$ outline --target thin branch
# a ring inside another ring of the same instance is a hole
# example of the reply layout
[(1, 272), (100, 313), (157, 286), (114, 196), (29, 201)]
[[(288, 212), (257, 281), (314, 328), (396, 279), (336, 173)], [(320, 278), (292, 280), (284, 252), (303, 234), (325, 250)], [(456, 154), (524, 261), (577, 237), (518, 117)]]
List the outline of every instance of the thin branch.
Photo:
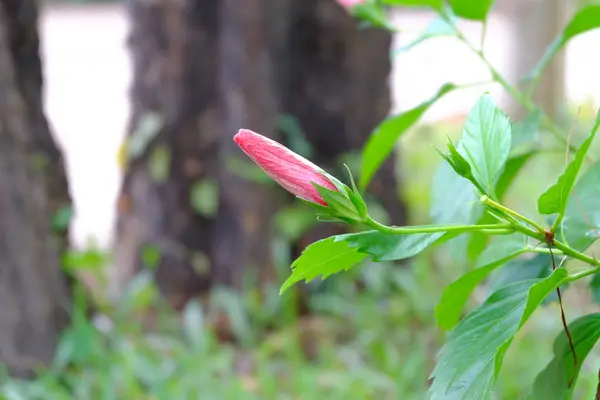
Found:
[[(578, 365), (577, 355), (574, 346), (573, 340), (567, 324), (562, 298), (560, 287), (557, 287), (556, 290), (558, 296), (559, 306), (560, 308), (562, 325), (569, 342), (570, 349), (573, 356), (574, 369), (574, 373), (569, 381), (568, 386), (571, 387), (573, 383), (576, 373)], [(552, 247), (553, 237), (546, 237), (546, 242), (550, 251), (550, 255), (552, 264), (552, 270), (555, 271), (557, 267), (556, 266), (554, 256), (552, 252)], [(566, 258), (565, 256), (561, 262), (559, 268), (563, 263)]]

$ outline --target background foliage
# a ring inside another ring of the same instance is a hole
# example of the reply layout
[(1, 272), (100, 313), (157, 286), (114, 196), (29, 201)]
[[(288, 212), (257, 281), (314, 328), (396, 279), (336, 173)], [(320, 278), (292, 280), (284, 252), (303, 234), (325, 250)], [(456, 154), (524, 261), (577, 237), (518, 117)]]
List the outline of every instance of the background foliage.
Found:
[[(280, 297), (280, 288), (290, 274), (289, 243), (314, 222), (314, 213), (300, 205), (282, 211), (275, 217), (281, 236), (272, 243), (279, 265), (277, 281), (261, 290), (250, 281), (244, 294), (221, 290), (211, 294), (210, 307), (191, 301), (180, 316), (162, 302), (152, 282), (153, 256), (149, 253), (147, 267), (130, 285), (125, 299), (115, 306), (104, 299), (93, 299), (100, 316), (90, 317), (88, 300), (81, 292), (76, 296), (73, 325), (64, 334), (53, 365), (32, 382), (15, 381), (4, 375), (1, 393), (7, 399), (41, 399), (104, 398), (108, 399), (269, 398), (425, 398), (430, 385), (426, 378), (432, 370), (436, 378), (432, 391), (461, 375), (467, 377), (480, 359), (494, 360), (483, 371), (497, 380), (495, 395), (499, 398), (520, 398), (531, 391), (540, 399), (566, 392), (556, 373), (573, 373), (556, 303), (550, 293), (567, 276), (562, 268), (550, 276), (548, 253), (517, 259), (525, 250), (524, 240), (496, 240), (489, 246), (475, 235), (450, 241), (430, 250), (424, 248), (439, 238), (426, 234), (414, 242), (384, 246), (387, 253), (325, 281), (310, 282), (309, 313), (299, 314), (296, 305), (302, 293), (301, 285), (293, 286)], [(417, 125), (420, 117), (441, 97), (461, 86), (448, 84), (421, 105), (386, 119), (372, 134), (359, 160), (348, 160), (362, 188), (368, 188), (369, 178), (391, 151), (400, 147), (407, 202), (411, 211), (411, 223), (486, 222), (477, 206), (465, 207), (473, 191), (464, 187), (430, 145), (443, 149), (449, 137), (460, 146), (494, 146), (479, 160), (469, 160), (487, 167), (476, 172), (478, 180), (506, 204), (539, 221), (546, 221), (544, 214), (566, 206), (565, 215), (577, 215), (574, 202), (538, 206), (537, 200), (565, 169), (564, 152), (545, 151), (547, 143), (556, 143), (553, 125), (527, 98), (520, 98), (530, 112), (524, 120), (507, 125), (495, 108), (484, 100), (472, 112), (487, 116), (474, 127), (472, 119), (463, 124)], [(592, 302), (600, 297), (596, 277), (590, 283), (574, 282), (568, 288), (565, 303), (576, 348), (581, 357), (590, 352), (581, 368), (574, 398), (592, 398), (596, 389), (599, 354), (592, 346), (599, 336), (597, 307)], [(567, 172), (585, 210), (597, 210), (597, 165), (580, 158), (581, 176)], [(591, 7), (576, 15), (548, 51), (550, 58), (572, 38), (598, 26), (597, 8)], [(593, 255), (594, 228), (575, 217), (565, 220), (568, 244)], [(111, 256), (92, 250), (64, 255), (66, 271), (100, 271)], [(457, 17), (482, 20), (493, 2), (450, 1)], [(595, 111), (583, 109), (577, 116), (571, 142), (580, 149), (594, 123)], [(370, 3), (356, 14), (379, 26), (386, 26), (376, 3)], [(435, 20), (421, 40), (451, 32), (448, 21)], [(464, 352), (463, 340), (483, 331), (486, 340)], [(356, 248), (365, 249), (385, 242), (367, 236), (354, 240)], [(387, 0), (390, 5), (424, 4), (440, 9), (442, 2)], [(506, 137), (493, 131), (513, 129), (513, 144), (495, 140)], [(226, 315), (232, 337), (224, 337), (218, 323)], [(473, 310), (448, 336), (435, 326), (452, 329), (467, 312)], [(398, 268), (392, 261), (421, 252)], [(559, 146), (564, 147), (568, 130), (561, 128)], [(598, 146), (590, 141), (589, 156), (596, 158)], [(532, 74), (532, 81), (545, 64), (544, 59)], [(496, 378), (496, 366), (503, 358), (503, 369)], [(443, 361), (434, 369), (437, 356)], [(492, 175), (503, 168), (500, 178)], [(544, 306), (532, 312), (539, 302)], [(461, 203), (457, 194), (466, 196)]]

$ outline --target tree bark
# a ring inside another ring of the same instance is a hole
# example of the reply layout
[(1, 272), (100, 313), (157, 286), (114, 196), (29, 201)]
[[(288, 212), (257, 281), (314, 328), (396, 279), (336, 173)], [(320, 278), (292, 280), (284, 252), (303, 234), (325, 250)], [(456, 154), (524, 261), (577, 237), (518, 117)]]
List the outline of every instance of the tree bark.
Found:
[[(306, 0), (293, 3), (290, 33), (288, 73), (290, 80), (283, 97), (285, 111), (297, 117), (315, 151), (314, 161), (344, 180), (347, 173), (340, 165), (340, 156), (361, 149), (375, 127), (388, 115), (391, 99), (388, 79), (391, 71), (389, 52), (392, 38), (388, 32), (376, 29), (357, 29), (358, 22), (333, 0)], [(398, 193), (399, 179), (395, 171), (396, 156), (392, 155), (381, 167), (370, 184), (369, 193), (378, 199), (387, 211), (394, 224), (401, 225), (405, 219), (405, 209)], [(305, 237), (300, 244), (301, 248), (314, 241), (331, 234), (340, 232), (343, 228), (328, 224), (319, 226)]]
[[(116, 246), (118, 281), (124, 283), (142, 266), (141, 254), (145, 246), (156, 246), (162, 254), (156, 277), (159, 286), (172, 304), (182, 305), (191, 297), (215, 284), (240, 286), (247, 272), (257, 272), (262, 281), (271, 277), (271, 218), (280, 202), (264, 186), (242, 179), (229, 170), (231, 158), (243, 156), (231, 139), (239, 128), (249, 128), (280, 141), (277, 119), (282, 112), (297, 116), (316, 152), (315, 161), (327, 167), (337, 163), (336, 157), (362, 146), (371, 130), (386, 116), (390, 103), (388, 84), (390, 35), (376, 30), (358, 31), (356, 22), (334, 0), (252, 0), (156, 1), (130, 0), (128, 4), (132, 24), (130, 43), (135, 71), (132, 91), (133, 113), (130, 129), (130, 145), (138, 134), (140, 123), (149, 112), (159, 115), (162, 124), (140, 156), (130, 161), (121, 192)], [(372, 184), (372, 191), (380, 197), (396, 223), (404, 221), (404, 211), (395, 191), (397, 180), (394, 173), (394, 162), (390, 159)], [(200, 215), (190, 204), (191, 189), (196, 182), (209, 178), (219, 187), (218, 209), (213, 215)], [(153, 155), (158, 149), (169, 155), (168, 172), (161, 181), (152, 176)]]
[[(151, 130), (152, 139), (138, 155), (130, 160), (124, 179), (119, 201), (116, 250), (117, 277), (113, 277), (116, 295), (122, 292), (124, 284), (142, 267), (142, 255), (145, 248), (155, 247), (161, 255), (156, 275), (158, 286), (173, 305), (182, 305), (191, 296), (209, 287), (211, 282), (211, 260), (214, 218), (197, 213), (193, 208), (190, 197), (193, 184), (206, 179), (215, 180), (217, 176), (220, 128), (217, 94), (217, 48), (218, 0), (196, 1), (163, 0), (151, 2), (140, 0), (131, 0), (127, 3), (131, 26), (129, 44), (133, 58), (134, 78), (131, 90), (132, 110), (129, 132), (130, 142)], [(149, 128), (142, 126), (153, 116), (158, 118), (158, 126)]]
[[(52, 359), (60, 331), (68, 322), (69, 295), (59, 264), (59, 245), (53, 236), (50, 222), (53, 210), (63, 206), (68, 193), (60, 152), (52, 139), (42, 108), (42, 79), (37, 30), (37, 3), (32, 0), (1, 0), (0, 5), (0, 235), (0, 321), (0, 359), (8, 368), (12, 375), (22, 377), (30, 376), (38, 365)], [(62, 245), (67, 244), (63, 235)]]

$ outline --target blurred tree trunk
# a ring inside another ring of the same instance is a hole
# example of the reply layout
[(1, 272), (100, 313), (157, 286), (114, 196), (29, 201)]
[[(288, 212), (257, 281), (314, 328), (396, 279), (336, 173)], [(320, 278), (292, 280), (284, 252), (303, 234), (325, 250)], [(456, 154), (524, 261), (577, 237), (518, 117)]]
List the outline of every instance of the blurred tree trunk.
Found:
[[(122, 186), (118, 209), (116, 252), (117, 277), (113, 277), (117, 296), (131, 276), (143, 267), (144, 254), (158, 250), (160, 254), (156, 278), (159, 287), (168, 300), (176, 306), (182, 305), (192, 296), (209, 287), (211, 280), (211, 264), (215, 210), (210, 198), (215, 195), (221, 128), (217, 99), (218, 0), (196, 1), (161, 0), (157, 1), (131, 0), (127, 3), (131, 26), (129, 44), (133, 58), (134, 76), (131, 90), (132, 112), (128, 138), (129, 163)], [(192, 188), (198, 184), (203, 185), (205, 197), (209, 198), (204, 214), (197, 212), (192, 204)]]
[[(376, 29), (358, 29), (358, 22), (333, 0), (305, 0), (293, 3), (290, 24), (289, 84), (283, 97), (285, 111), (297, 117), (315, 151), (314, 161), (345, 181), (348, 173), (341, 166), (340, 156), (350, 152), (360, 150), (373, 130), (388, 114), (390, 107), (389, 77), (391, 70), (391, 62), (389, 54), (392, 38), (388, 32)], [(369, 193), (376, 197), (387, 211), (393, 224), (401, 225), (405, 220), (405, 210), (398, 193), (398, 178), (395, 172), (395, 156), (391, 156), (381, 167), (369, 187)], [(315, 240), (340, 231), (340, 227), (328, 224), (321, 224), (302, 241), (301, 248)]]
[[(68, 204), (68, 190), (60, 153), (52, 138), (42, 109), (42, 74), (37, 29), (37, 3), (32, 0), (1, 0), (0, 5), (0, 229), (2, 235), (0, 242), (0, 320), (0, 359), (14, 376), (28, 376), (42, 363), (51, 361), (60, 331), (68, 322), (69, 295), (59, 264), (59, 244), (54, 238), (50, 223), (52, 212)], [(67, 245), (63, 235), (60, 245)]]
[[(568, 8), (567, 0), (513, 0), (507, 12), (509, 13), (513, 31), (514, 61), (513, 74), (515, 81), (524, 77), (540, 60), (548, 47), (564, 27)], [(565, 105), (565, 59), (564, 51), (558, 54), (545, 70), (534, 94), (534, 101), (541, 106), (544, 111), (554, 118), (559, 117), (561, 112)], [(515, 105), (516, 115), (522, 118), (524, 111)], [(527, 87), (526, 81), (521, 87)]]
[(273, 272), (270, 247), (272, 238), (271, 219), (276, 205), (274, 199), (280, 197), (269, 194), (268, 188), (236, 176), (229, 171), (228, 164), (233, 157), (241, 157), (248, 162), (231, 138), (241, 128), (248, 128), (279, 141), (276, 122), (279, 111), (278, 99), (280, 87), (279, 63), (283, 62), (289, 5), (294, 0), (221, 0), (220, 5), (219, 94), (222, 124), (219, 178), (222, 194), (214, 237), (215, 246), (214, 250), (215, 280), (219, 283), (233, 284), (240, 287), (249, 273), (257, 275), (262, 283), (270, 280)]
[[(358, 31), (356, 22), (333, 0), (213, 0), (193, 1), (163, 0), (157, 1), (129, 0), (129, 13), (132, 23), (130, 42), (135, 71), (132, 92), (133, 111), (128, 146), (131, 151), (138, 138), (147, 136), (152, 138), (142, 151), (131, 156), (121, 191), (116, 245), (118, 281), (124, 283), (142, 267), (144, 247), (157, 247), (162, 255), (156, 277), (159, 287), (172, 304), (178, 305), (214, 284), (240, 286), (247, 271), (257, 271), (262, 280), (269, 279), (271, 267), (271, 219), (277, 204), (264, 186), (242, 179), (230, 171), (231, 159), (243, 156), (231, 139), (239, 128), (249, 128), (278, 140), (278, 115), (287, 113), (297, 116), (316, 152), (315, 161), (326, 166), (336, 165), (338, 156), (362, 146), (371, 130), (386, 116), (390, 103), (388, 86), (390, 34), (373, 30)], [(395, 192), (394, 164), (390, 159), (371, 187), (381, 197), (396, 223), (402, 223), (404, 212)], [(218, 192), (218, 199), (206, 193), (198, 198), (214, 198), (218, 206), (204, 214), (191, 204), (196, 184), (208, 180)], [(148, 116), (158, 116), (158, 127), (148, 123)]]

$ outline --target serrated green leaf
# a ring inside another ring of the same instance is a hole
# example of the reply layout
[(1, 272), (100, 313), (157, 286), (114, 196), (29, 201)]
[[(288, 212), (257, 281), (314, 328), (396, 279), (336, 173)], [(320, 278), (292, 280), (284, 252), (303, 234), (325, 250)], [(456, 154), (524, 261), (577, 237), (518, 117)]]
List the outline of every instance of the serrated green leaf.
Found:
[(549, 46), (538, 63), (527, 75), (527, 79), (534, 79), (540, 76), (545, 68), (556, 54), (559, 51), (572, 39), (578, 35), (600, 27), (600, 4), (591, 4), (578, 11), (571, 19), (564, 29)]
[(411, 127), (416, 123), (429, 107), (446, 94), (457, 87), (452, 84), (446, 84), (430, 99), (416, 107), (407, 111), (387, 118), (373, 131), (363, 149), (362, 153), (361, 172), (359, 182), (359, 187), (364, 191), (380, 166), (393, 150), (398, 139)]
[(488, 274), (498, 267), (510, 260), (519, 256), (527, 251), (527, 247), (526, 238), (522, 235), (516, 234), (505, 237), (501, 237), (492, 243), (481, 256), (478, 261), (475, 269), (465, 274), (444, 289), (441, 299), (435, 310), (435, 314), (438, 324), (446, 330), (452, 329), (457, 324), (464, 307), (470, 295), (476, 286), (485, 279)]
[(568, 203), (562, 223), (562, 236), (564, 241), (570, 246), (579, 251), (585, 251), (600, 235), (600, 160), (591, 166), (581, 177), (575, 185), (570, 197)]
[(368, 231), (354, 234), (339, 235), (337, 240), (342, 240), (347, 242), (350, 247), (356, 247), (361, 253), (365, 253), (371, 255), (374, 261), (378, 262), (399, 260), (409, 258), (414, 256), (433, 244), (444, 235), (442, 232), (430, 234), (425, 234), (421, 233), (401, 235), (391, 235), (382, 233), (378, 231)]
[(520, 281), (504, 287), (495, 292), (477, 309), (472, 312), (451, 331), (445, 344), (440, 353), (439, 360), (432, 374), (434, 379), (430, 389), (430, 399), (490, 400), (493, 388), (503, 360), (504, 355), (515, 335), (548, 294), (565, 281), (568, 275), (564, 268), (559, 268), (549, 277), (543, 280)]
[(463, 131), (460, 143), (461, 152), (471, 166), (472, 174), (475, 179), (482, 187), (490, 197), (495, 197), (494, 192), (496, 182), (506, 163), (511, 147), (511, 127), (509, 119), (496, 105), (490, 96), (486, 94), (481, 97), (469, 113)]
[(365, 259), (368, 254), (360, 253), (358, 247), (350, 247), (348, 242), (341, 240), (335, 240), (338, 238), (334, 236), (316, 242), (307, 247), (299, 258), (295, 260), (292, 266), (292, 274), (284, 283), (281, 288), (280, 293), (282, 293), (294, 284), (303, 280), (308, 282), (320, 275), (325, 279), (329, 276), (340, 271), (347, 270)]
[(574, 158), (569, 164), (564, 172), (558, 179), (556, 183), (546, 190), (538, 199), (538, 211), (542, 214), (550, 214), (559, 213), (558, 221), (561, 219), (566, 209), (568, 200), (582, 165), (600, 124), (600, 110), (594, 125), (589, 135), (577, 151)]
[(486, 19), (489, 12), (495, 0), (449, 0), (449, 3), (453, 11), (457, 16), (467, 19), (482, 21)]
[[(543, 371), (538, 374), (534, 384), (532, 393), (529, 397), (530, 400), (566, 400), (571, 399), (576, 380), (579, 374), (582, 365), (585, 359), (600, 337), (600, 313), (596, 313), (583, 316), (574, 321), (568, 325), (577, 357), (577, 369), (574, 371), (574, 366), (573, 357), (566, 334), (563, 330), (554, 341), (554, 357)], [(569, 381), (573, 378), (573, 385), (569, 388)]]
[(448, 36), (452, 36), (456, 35), (456, 31), (453, 25), (449, 23), (443, 17), (438, 17), (432, 21), (422, 33), (414, 40), (408, 44), (399, 48), (394, 51), (392, 55), (395, 56), (408, 51), (417, 45), (429, 39), (437, 37)]

